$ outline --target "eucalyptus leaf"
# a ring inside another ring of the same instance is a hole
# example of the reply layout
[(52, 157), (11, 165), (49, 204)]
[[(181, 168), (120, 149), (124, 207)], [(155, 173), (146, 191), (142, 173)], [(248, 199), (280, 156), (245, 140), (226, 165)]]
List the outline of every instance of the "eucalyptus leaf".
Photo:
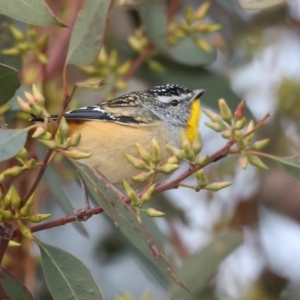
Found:
[(92, 63), (98, 54), (101, 48), (105, 29), (110, 5), (112, 1), (104, 0), (88, 0), (84, 2), (84, 6), (80, 13), (79, 13), (73, 29), (69, 46), (66, 63), (68, 64), (83, 65), (87, 65)]
[(0, 65), (0, 105), (2, 105), (6, 103), (12, 98), (16, 91), (20, 86), (20, 82), (19, 78), (18, 71), (11, 67), (1, 64)]
[(183, 264), (182, 268), (178, 271), (183, 281), (187, 286), (190, 291), (190, 294), (174, 285), (171, 288), (172, 299), (191, 299), (191, 294), (198, 299), (198, 296), (207, 289), (208, 285), (220, 263), (240, 245), (243, 241), (241, 233), (231, 231), (221, 234), (210, 243), (198, 252), (194, 254)]
[(44, 275), (50, 292), (54, 300), (69, 299), (80, 299), (99, 300), (104, 299), (103, 295), (95, 280), (85, 265), (78, 259), (69, 253), (64, 251), (63, 250), (41, 242), (42, 241), (35, 240), (41, 251), (41, 261)]
[(286, 2), (286, 0), (262, 0), (256, 1), (242, 0), (238, 0), (238, 2), (241, 8), (248, 10), (261, 10), (273, 7), (281, 4), (285, 4)]
[[(62, 186), (62, 182), (58, 175), (59, 174), (56, 174), (52, 166), (50, 165), (49, 165), (46, 170), (45, 175), (44, 175), (47, 182), (51, 189), (51, 191), (55, 198), (57, 202), (61, 207), (66, 214), (70, 215), (74, 213), (74, 209), (72, 205), (70, 200), (66, 194)], [(72, 222), (72, 225), (84, 236), (88, 236), (88, 234), (82, 222), (76, 221), (77, 222)]]
[(0, 13), (21, 21), (38, 26), (49, 27), (53, 27), (57, 26), (64, 27), (67, 26), (64, 24), (55, 17), (44, 1), (38, 0), (10, 0), (8, 1), (1, 1), (0, 9)]
[(27, 137), (27, 130), (21, 129), (0, 129), (0, 162), (8, 159), (15, 156), (22, 149), (25, 144)]
[(300, 156), (290, 157), (279, 157), (268, 155), (268, 158), (272, 159), (274, 161), (288, 173), (295, 178), (300, 181)]
[(107, 187), (106, 183), (97, 176), (92, 169), (78, 162), (74, 162), (74, 163), (80, 172), (89, 190), (93, 196), (96, 202), (112, 220), (115, 225), (135, 247), (141, 251), (157, 268), (171, 280), (182, 288), (184, 286), (168, 261), (165, 255), (155, 241), (145, 226), (138, 221), (131, 207), (116, 196), (114, 192)]
[[(33, 300), (33, 297), (23, 283), (18, 280), (11, 274), (9, 272), (2, 268), (0, 268), (1, 284), (1, 299), (16, 299), (29, 300)], [(6, 296), (5, 298), (3, 297)]]

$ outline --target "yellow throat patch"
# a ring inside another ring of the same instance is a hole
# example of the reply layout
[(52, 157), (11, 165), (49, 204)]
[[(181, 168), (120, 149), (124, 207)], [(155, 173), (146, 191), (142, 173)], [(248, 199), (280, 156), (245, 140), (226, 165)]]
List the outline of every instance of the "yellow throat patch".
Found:
[(201, 110), (201, 106), (200, 99), (195, 99), (192, 104), (191, 107), (191, 113), (190, 117), (187, 122), (186, 129), (187, 136), (190, 142), (192, 142), (194, 139), (198, 131), (199, 122), (200, 120)]

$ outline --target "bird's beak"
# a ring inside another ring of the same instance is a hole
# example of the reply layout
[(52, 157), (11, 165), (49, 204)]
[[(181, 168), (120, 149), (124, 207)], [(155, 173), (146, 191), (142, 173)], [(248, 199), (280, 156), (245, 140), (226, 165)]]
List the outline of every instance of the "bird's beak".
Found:
[(192, 97), (192, 101), (194, 100), (198, 100), (203, 94), (205, 91), (204, 89), (197, 89), (192, 91), (193, 95)]

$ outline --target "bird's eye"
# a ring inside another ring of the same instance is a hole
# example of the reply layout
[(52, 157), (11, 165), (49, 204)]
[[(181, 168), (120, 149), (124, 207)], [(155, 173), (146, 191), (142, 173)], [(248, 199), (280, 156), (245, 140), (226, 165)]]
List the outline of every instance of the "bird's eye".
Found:
[(172, 100), (171, 103), (172, 106), (177, 106), (179, 102), (176, 100)]

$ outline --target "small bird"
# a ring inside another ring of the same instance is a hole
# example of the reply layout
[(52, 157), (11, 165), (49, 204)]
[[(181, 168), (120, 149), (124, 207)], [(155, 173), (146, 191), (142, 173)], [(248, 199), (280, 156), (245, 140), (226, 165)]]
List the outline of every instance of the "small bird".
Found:
[[(180, 148), (179, 131), (185, 129), (188, 138), (192, 141), (197, 134), (201, 110), (200, 96), (204, 93), (204, 89), (191, 90), (176, 84), (165, 84), (167, 85), (156, 86), (148, 90), (132, 92), (111, 100), (95, 105), (83, 107), (65, 113), (65, 118), (69, 126), (70, 134), (77, 132), (81, 133), (81, 143), (74, 149), (88, 153), (92, 153), (91, 157), (79, 161), (99, 171), (118, 188), (123, 190), (122, 183), (124, 179), (130, 182), (134, 189), (139, 190), (146, 186), (146, 183), (131, 182), (131, 177), (136, 175), (140, 172), (125, 158), (124, 153), (139, 157), (135, 144), (138, 143), (151, 153), (151, 139), (156, 139), (161, 150), (162, 164), (171, 156), (166, 149), (167, 144)], [(169, 176), (159, 173), (156, 179), (156, 183), (160, 183)], [(40, 120), (37, 118), (30, 121), (35, 122)], [(52, 116), (54, 120), (58, 117)]]

